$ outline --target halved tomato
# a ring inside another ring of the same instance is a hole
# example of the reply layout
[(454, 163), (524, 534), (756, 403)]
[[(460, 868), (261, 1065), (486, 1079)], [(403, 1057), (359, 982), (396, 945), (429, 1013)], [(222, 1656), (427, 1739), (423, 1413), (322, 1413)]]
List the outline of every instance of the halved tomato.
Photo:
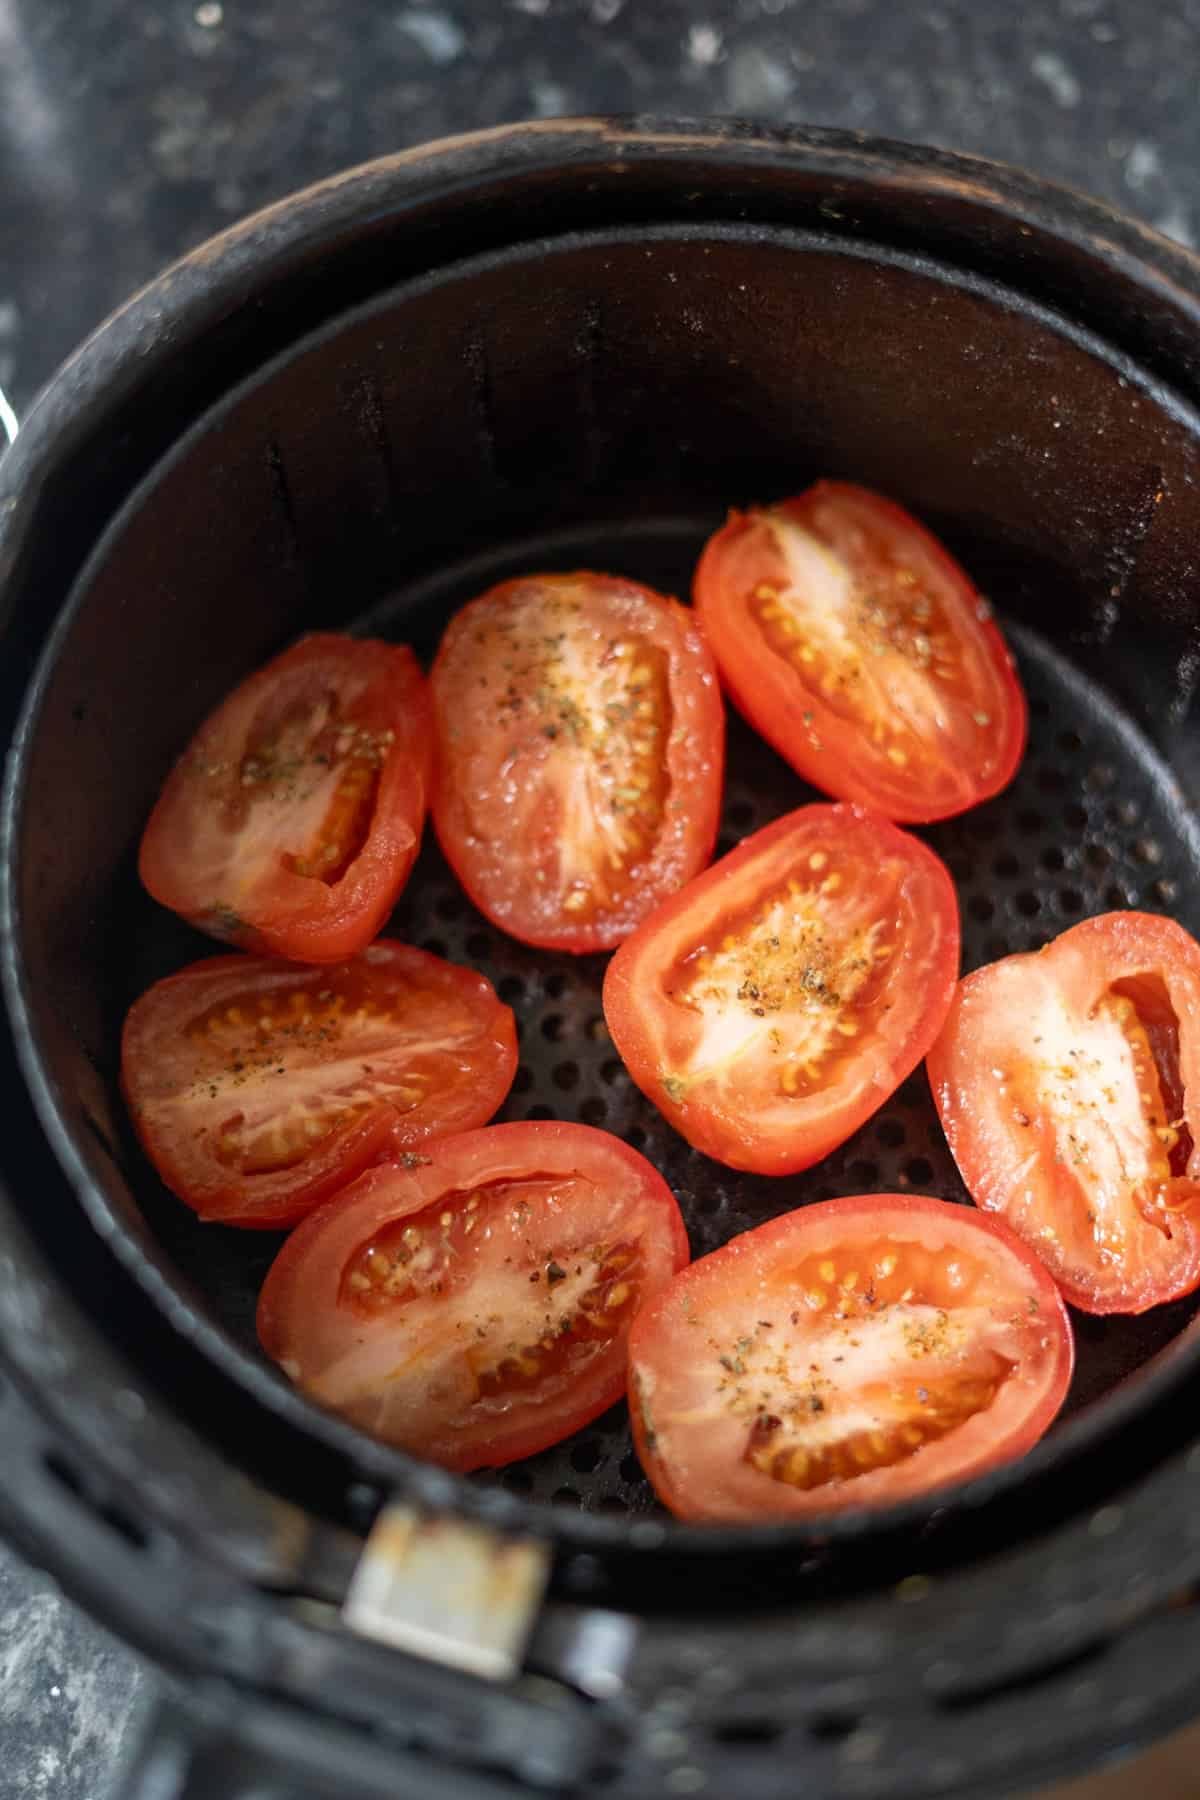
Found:
[(626, 579), (583, 572), (532, 575), (503, 583), (461, 610), (445, 633), (431, 676), (440, 757), (433, 818), (444, 852), (473, 902), (497, 925), (526, 943), (577, 952), (611, 949), (661, 898), (679, 888), (709, 860), (719, 821), (725, 723), (714, 662), (699, 629), (686, 608)]
[(797, 771), (827, 793), (873, 808), (894, 821), (921, 822), (956, 814), (997, 793), (1009, 783), (1023, 752), (1028, 718), (1025, 699), (1003, 638), (965, 572), (915, 519), (882, 497), (851, 484), (823, 480), (794, 499), (731, 517), (704, 549), (695, 580), (695, 602), (729, 693), (745, 716)]
[(406, 881), (420, 843), (431, 773), (432, 729), (427, 687), (415, 658), (407, 647), (325, 634), (307, 636), (241, 684), (205, 722), (169, 776), (142, 838), (139, 869), (143, 883), (155, 898), (210, 934), (246, 948), (315, 963), (334, 962), (363, 948), (383, 925)]
[(288, 1240), (269, 1272), (259, 1301), (258, 1330), (264, 1349), (307, 1394), (378, 1436), (454, 1471), (501, 1465), (557, 1442), (612, 1404), (623, 1392), (630, 1320), (688, 1259), (687, 1238), (675, 1198), (650, 1163), (612, 1136), (584, 1126), (541, 1122), (503, 1125), (442, 1140), (416, 1166), (376, 1168), (305, 1221)]
[(918, 840), (853, 806), (812, 805), (787, 815), (754, 835), (653, 913), (615, 955), (606, 974), (602, 1000), (609, 1031), (633, 1079), (690, 1143), (721, 1162), (770, 1175), (806, 1168), (839, 1144), (881, 1105), (918, 1063), (941, 1026), (953, 991), (959, 956), (958, 912), (951, 876), (935, 854)]
[(972, 973), (959, 984), (943, 1031), (928, 1057), (931, 1086), (953, 1154), (976, 1204), (996, 1212), (1041, 1257), (1069, 1301), (1090, 1313), (1137, 1313), (1200, 1288), (1200, 945), (1179, 924), (1157, 915), (1129, 912), (1096, 916), (1069, 929), (1039, 952), (1011, 956)]
[(789, 1519), (912, 1498), (1020, 1456), (1046, 1431), (1064, 1401), (1073, 1367), (1073, 1341), (1065, 1307), (1043, 1266), (1006, 1228), (966, 1207), (914, 1195), (879, 1194), (816, 1203), (762, 1225), (691, 1265), (639, 1313), (630, 1336), (630, 1402), (638, 1454), (660, 1498), (680, 1517), (699, 1520)]
[(155, 984), (129, 1010), (122, 1041), (122, 1081), (138, 1135), (166, 1184), (204, 1219), (233, 1225), (274, 1228), (291, 1225), (384, 1152), (394, 1155), (436, 1137), (483, 1124), (500, 1105), (513, 1079), (517, 1058), (514, 1014), (498, 1000), (487, 978), (400, 943), (381, 939), (352, 960), (319, 968), (241, 955), (211, 957)]

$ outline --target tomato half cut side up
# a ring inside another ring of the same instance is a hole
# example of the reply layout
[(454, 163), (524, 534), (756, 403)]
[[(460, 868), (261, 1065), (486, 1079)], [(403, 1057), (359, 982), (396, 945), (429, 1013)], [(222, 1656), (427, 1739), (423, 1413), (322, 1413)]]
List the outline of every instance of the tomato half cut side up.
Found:
[(855, 807), (818, 804), (800, 809), (759, 831), (659, 908), (616, 953), (607, 972), (602, 999), (608, 1028), (633, 1080), (692, 1145), (725, 1164), (774, 1176), (808, 1167), (842, 1142), (882, 1104), (922, 1058), (943, 1023), (958, 971), (959, 923), (953, 883), (944, 865), (922, 842)]
[(518, 1062), (514, 1017), (483, 976), (408, 946), (383, 938), (353, 959), (319, 968), (241, 955), (210, 957), (154, 985), (129, 1010), (122, 1040), (122, 1082), (138, 1136), (165, 1183), (205, 1220), (247, 1227), (279, 1228), (292, 1224), (380, 1156), (414, 1151), (429, 1139), (482, 1125), (503, 1102)]
[(1045, 1269), (1006, 1227), (966, 1207), (914, 1195), (879, 1194), (813, 1204), (752, 1230), (691, 1265), (638, 1314), (630, 1338), (630, 1402), (637, 1452), (661, 1500), (682, 1519), (719, 1521), (788, 1520), (912, 1499), (1021, 1456), (1046, 1432), (1066, 1396), (1073, 1368), (1073, 1341), (1066, 1309)]
[(854, 484), (822, 481), (795, 498), (731, 517), (706, 545), (695, 576), (694, 599), (728, 691), (743, 714), (798, 772), (828, 794), (872, 808), (895, 821), (925, 822), (956, 814), (1003, 790), (1017, 769), (1026, 739), (1027, 706), (1009, 651), (986, 603), (963, 570), (916, 520), (888, 500)]
[(715, 663), (689, 609), (631, 581), (589, 572), (531, 575), (501, 584), (459, 611), (444, 635), (430, 678), (438, 733), (438, 776), (433, 812), (441, 847), (473, 902), (499, 927), (529, 944), (573, 952), (610, 950), (663, 898), (708, 863), (718, 827), (724, 750), (724, 717)]
[(1100, 915), (1075, 925), (1038, 952), (1014, 955), (973, 972), (959, 984), (943, 1031), (927, 1058), (931, 1085), (948, 1141), (969, 1191), (980, 1206), (997, 1213), (1042, 1258), (1070, 1303), (1092, 1313), (1137, 1313), (1200, 1288), (1200, 946), (1179, 924), (1158, 915), (1125, 912)]
[(364, 947), (379, 932), (407, 879), (420, 842), (432, 770), (432, 723), (427, 686), (411, 649), (377, 641), (316, 633), (301, 640), (242, 683), (202, 725), (168, 778), (142, 837), (139, 865), (142, 881), (153, 897), (211, 935), (246, 949), (317, 963), (336, 961)]
[(432, 1144), (420, 1166), (376, 1168), (299, 1226), (268, 1272), (257, 1313), (262, 1346), (304, 1392), (365, 1430), (446, 1468), (459, 1471), (502, 1465), (558, 1442), (611, 1405), (624, 1391), (628, 1329), (638, 1307), (653, 1299), (688, 1258), (686, 1232), (672, 1192), (646, 1160), (611, 1135), (580, 1125), (540, 1122), (501, 1125)]

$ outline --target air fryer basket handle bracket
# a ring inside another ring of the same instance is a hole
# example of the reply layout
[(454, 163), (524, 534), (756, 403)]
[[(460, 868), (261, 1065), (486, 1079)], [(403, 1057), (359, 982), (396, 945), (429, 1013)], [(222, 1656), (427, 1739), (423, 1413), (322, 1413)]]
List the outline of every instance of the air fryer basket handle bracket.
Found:
[[(143, 1731), (117, 1783), (112, 1800), (253, 1800), (266, 1794), (287, 1794), (291, 1800), (414, 1800), (482, 1800), (515, 1800), (531, 1790), (499, 1772), (463, 1768), (449, 1757), (430, 1759), (381, 1737), (332, 1723), (328, 1718), (256, 1697), (244, 1704), (230, 1690), (216, 1689), (198, 1694), (163, 1690), (150, 1708)], [(550, 1791), (563, 1793), (566, 1783)]]
[[(612, 1732), (612, 1718), (585, 1700), (616, 1699), (634, 1642), (633, 1623), (622, 1616), (567, 1608), (565, 1619), (542, 1611), (551, 1553), (544, 1541), (505, 1535), (459, 1516), (433, 1516), (393, 1503), (380, 1514), (363, 1549), (340, 1613), (322, 1606), (323, 1629), (301, 1614), (275, 1628), (264, 1670), (276, 1696), (248, 1698), (227, 1684), (159, 1696), (119, 1792), (119, 1800), (241, 1800), (284, 1787), (289, 1795), (369, 1800), (402, 1792), (407, 1800), (498, 1800), (535, 1791), (558, 1795), (574, 1791)], [(300, 1707), (277, 1696), (319, 1694), (329, 1708)]]
[(393, 1504), (384, 1508), (373, 1526), (355, 1570), (343, 1608), (344, 1623), (359, 1634), (494, 1681), (516, 1676), (545, 1590), (551, 1553), (545, 1541), (503, 1536), (478, 1523), (448, 1515), (425, 1518), (409, 1507)]

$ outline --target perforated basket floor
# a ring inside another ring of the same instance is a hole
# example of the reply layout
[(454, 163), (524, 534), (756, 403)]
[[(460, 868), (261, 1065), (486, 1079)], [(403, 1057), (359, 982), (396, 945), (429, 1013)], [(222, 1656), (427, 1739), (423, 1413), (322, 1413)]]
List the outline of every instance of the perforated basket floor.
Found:
[[(921, 830), (956, 878), (962, 913), (965, 969), (1041, 944), (1083, 916), (1129, 905), (1170, 914), (1200, 933), (1197, 822), (1152, 746), (1106, 698), (1035, 634), (1008, 625), (1032, 709), (1029, 751), (1007, 793), (959, 818)], [(490, 926), (466, 900), (430, 833), (388, 932), (486, 973), (516, 1013), (521, 1045), (520, 1069), (499, 1119), (568, 1119), (610, 1130), (649, 1156), (680, 1199), (695, 1256), (783, 1211), (840, 1194), (904, 1189), (967, 1201), (920, 1069), (850, 1141), (814, 1169), (774, 1180), (727, 1170), (688, 1146), (629, 1081), (606, 1032), (600, 1003), (605, 957), (576, 958), (527, 949)], [(683, 594), (702, 534), (696, 527), (524, 549), (411, 591), (364, 621), (364, 628), (430, 648), (451, 606), (523, 567), (609, 566)], [(256, 1294), (281, 1239), (200, 1225), (145, 1169), (137, 1191), (149, 1223), (226, 1329), (253, 1350)], [(557, 1447), (490, 1477), (521, 1495), (561, 1506), (621, 1514), (653, 1513), (657, 1504), (636, 1460), (623, 1404)], [(1132, 1319), (1074, 1316), (1079, 1361), (1066, 1412), (1094, 1400), (1167, 1343), (1197, 1309), (1192, 1299)], [(717, 854), (724, 854), (743, 836), (817, 795), (731, 713), (723, 826)], [(133, 929), (129, 996), (210, 946), (144, 900)]]

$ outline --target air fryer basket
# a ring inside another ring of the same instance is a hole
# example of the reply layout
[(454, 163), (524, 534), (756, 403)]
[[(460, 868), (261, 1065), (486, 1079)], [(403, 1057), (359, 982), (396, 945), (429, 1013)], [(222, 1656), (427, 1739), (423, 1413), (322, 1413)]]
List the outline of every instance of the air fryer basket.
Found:
[[(1200, 1566), (1199, 1329), (1191, 1300), (1133, 1319), (1076, 1318), (1079, 1370), (1063, 1420), (1022, 1465), (893, 1513), (750, 1531), (677, 1527), (660, 1512), (633, 1456), (623, 1409), (499, 1478), (453, 1479), (365, 1438), (304, 1400), (256, 1351), (253, 1300), (279, 1239), (203, 1226), (161, 1189), (134, 1147), (115, 1086), (118, 1024), (137, 991), (209, 947), (140, 892), (132, 862), (141, 824), (169, 763), (205, 712), (242, 675), (304, 628), (368, 630), (431, 650), (452, 607), (504, 576), (528, 568), (610, 567), (686, 596), (698, 547), (729, 505), (793, 492), (823, 473), (874, 484), (925, 517), (963, 559), (1004, 618), (1031, 701), (1030, 753), (1008, 794), (925, 833), (957, 878), (968, 968), (1115, 906), (1166, 911), (1200, 934), (1200, 845), (1193, 690), (1200, 677), (1198, 267), (1179, 251), (1086, 203), (977, 164), (829, 135), (602, 123), (518, 128), (370, 166), (253, 219), (161, 278), (68, 364), (3, 467), (2, 700), (20, 719), (4, 802), (4, 973), (16, 1055), (36, 1110), (0, 1149), (7, 1259), (0, 1262), (0, 1347), (14, 1376), (7, 1525), (126, 1633), (208, 1686), (200, 1712), (164, 1715), (137, 1780), (191, 1767), (191, 1793), (240, 1793), (280, 1769), (315, 1792), (383, 1792), (403, 1774), (413, 1793), (509, 1792), (515, 1779), (566, 1791), (869, 1795), (990, 1792), (1158, 1730), (1193, 1706)], [(839, 1193), (899, 1188), (965, 1199), (920, 1072), (842, 1149), (806, 1175), (776, 1182), (723, 1170), (683, 1144), (628, 1081), (603, 1028), (600, 960), (527, 951), (476, 915), (429, 841), (389, 929), (488, 973), (518, 1014), (522, 1065), (502, 1118), (581, 1118), (642, 1147), (679, 1194), (697, 1255), (781, 1210)], [(489, 1684), (356, 1639), (336, 1614), (367, 1527), (388, 1497), (547, 1545), (550, 1582), (519, 1679)], [(732, 725), (722, 848), (811, 794), (750, 731)]]

